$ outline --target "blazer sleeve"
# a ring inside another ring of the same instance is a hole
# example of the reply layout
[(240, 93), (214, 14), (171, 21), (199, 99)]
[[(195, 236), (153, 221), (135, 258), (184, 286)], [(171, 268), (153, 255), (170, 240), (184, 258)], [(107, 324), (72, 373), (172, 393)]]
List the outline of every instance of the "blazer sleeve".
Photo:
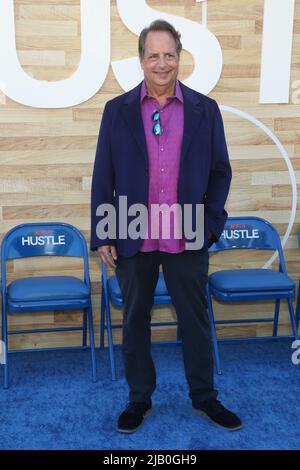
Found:
[(209, 239), (208, 246), (210, 246), (220, 238), (228, 215), (224, 208), (229, 191), (232, 175), (225, 135), (223, 122), (220, 110), (218, 105), (215, 101), (215, 110), (213, 118), (212, 131), (212, 164), (210, 172), (208, 187), (206, 194), (205, 205), (205, 212), (208, 230), (212, 232), (212, 237)]
[(108, 238), (100, 239), (97, 234), (97, 225), (107, 214), (101, 215), (97, 215), (97, 209), (100, 204), (111, 204), (114, 208), (114, 190), (115, 186), (114, 181), (114, 171), (112, 163), (110, 130), (111, 128), (111, 120), (108, 102), (105, 106), (100, 127), (96, 152), (92, 179), (91, 200), (91, 232), (90, 247), (92, 251), (95, 251), (99, 246), (116, 244), (116, 240)]

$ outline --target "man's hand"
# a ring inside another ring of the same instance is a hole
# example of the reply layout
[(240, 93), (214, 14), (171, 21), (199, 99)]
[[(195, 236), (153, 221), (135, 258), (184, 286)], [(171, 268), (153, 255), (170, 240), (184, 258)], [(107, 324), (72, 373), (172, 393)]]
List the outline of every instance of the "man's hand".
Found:
[(97, 248), (97, 252), (98, 252), (101, 258), (102, 262), (113, 268), (116, 268), (114, 261), (117, 260), (117, 254), (116, 247), (111, 245), (106, 245)]

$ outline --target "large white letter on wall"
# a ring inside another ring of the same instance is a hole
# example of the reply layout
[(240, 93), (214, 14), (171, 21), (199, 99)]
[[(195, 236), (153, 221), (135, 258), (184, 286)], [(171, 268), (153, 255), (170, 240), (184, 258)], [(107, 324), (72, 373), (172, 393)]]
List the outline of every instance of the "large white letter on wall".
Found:
[(261, 66), (260, 99), (260, 103), (288, 103), (289, 97), (291, 62), (293, 32), (294, 10), (294, 0), (265, 0), (264, 9)]
[(10, 98), (22, 104), (38, 108), (62, 108), (76, 105), (89, 99), (100, 89), (106, 77), (110, 62), (110, 0), (81, 0), (81, 57), (79, 66), (75, 73), (67, 79), (59, 81), (42, 81), (34, 79), (25, 73), (19, 62), (16, 49), (14, 10), (14, 0), (0, 0), (0, 89)]
[[(192, 54), (194, 61), (194, 68), (193, 73), (183, 82), (188, 86), (204, 94), (208, 94), (214, 87), (217, 83), (220, 77), (222, 69), (222, 51), (219, 43), (215, 35), (207, 29), (206, 25), (202, 25), (190, 20), (177, 16), (164, 13), (149, 7), (145, 0), (117, 0), (117, 5), (120, 17), (129, 30), (138, 36), (144, 27), (149, 25), (154, 20), (160, 18), (170, 22), (175, 28), (181, 32), (183, 48)], [(142, 80), (143, 76), (139, 63), (138, 57), (113, 62), (112, 65), (114, 73), (121, 87), (127, 92)]]

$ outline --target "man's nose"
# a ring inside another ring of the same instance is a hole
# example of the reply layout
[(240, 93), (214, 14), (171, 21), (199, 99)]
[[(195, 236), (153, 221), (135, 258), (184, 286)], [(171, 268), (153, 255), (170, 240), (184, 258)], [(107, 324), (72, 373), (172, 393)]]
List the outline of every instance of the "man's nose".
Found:
[(158, 66), (161, 68), (165, 68), (167, 64), (166, 61), (165, 57), (164, 56), (160, 56), (158, 62)]

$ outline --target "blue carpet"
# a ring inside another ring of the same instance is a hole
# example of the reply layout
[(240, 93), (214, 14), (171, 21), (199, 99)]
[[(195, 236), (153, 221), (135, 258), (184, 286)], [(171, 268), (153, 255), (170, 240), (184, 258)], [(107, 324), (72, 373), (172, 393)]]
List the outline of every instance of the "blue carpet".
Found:
[(26, 353), (10, 355), (10, 386), (8, 390), (0, 389), (0, 448), (8, 450), (101, 449), (107, 450), (142, 449), (151, 450), (178, 449), (299, 449), (300, 383), (300, 366), (292, 365), (290, 341), (242, 343), (224, 343), (220, 345), (223, 372), (223, 376), (216, 376), (216, 387), (219, 391), (219, 399), (227, 406), (238, 413), (244, 422), (244, 428), (240, 431), (231, 433), (215, 426), (192, 412), (183, 370), (181, 347), (174, 345), (153, 346), (153, 356), (157, 369), (157, 389), (153, 396), (154, 407), (152, 416), (146, 419), (143, 427), (133, 435), (122, 435), (115, 431), (116, 420), (127, 401), (128, 390), (123, 374), (121, 350), (116, 351), (119, 379), (115, 383), (110, 380), (107, 350), (97, 351), (98, 373), (98, 383), (91, 382), (90, 352), (75, 351)]

